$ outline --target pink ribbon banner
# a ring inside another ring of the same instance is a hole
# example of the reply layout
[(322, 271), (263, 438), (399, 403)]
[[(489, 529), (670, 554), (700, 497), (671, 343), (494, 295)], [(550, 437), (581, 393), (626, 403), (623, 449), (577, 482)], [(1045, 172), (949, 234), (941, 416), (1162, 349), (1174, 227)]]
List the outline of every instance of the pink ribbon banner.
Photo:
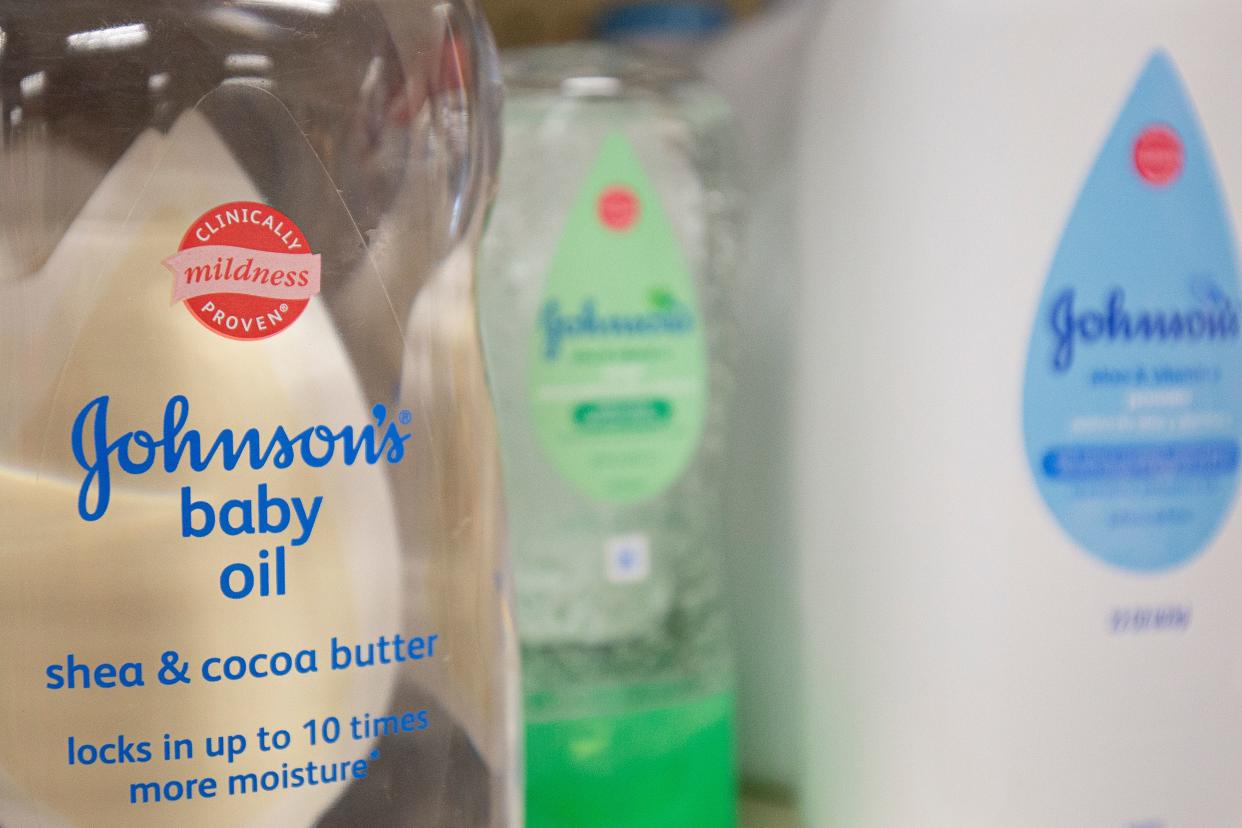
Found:
[(176, 303), (203, 296), (218, 294), (241, 294), (272, 299), (291, 301), (305, 300), (321, 293), (321, 256), (317, 254), (293, 254), (269, 252), (229, 246), (201, 246), (187, 249), (165, 260), (162, 264), (174, 274), (172, 303)]

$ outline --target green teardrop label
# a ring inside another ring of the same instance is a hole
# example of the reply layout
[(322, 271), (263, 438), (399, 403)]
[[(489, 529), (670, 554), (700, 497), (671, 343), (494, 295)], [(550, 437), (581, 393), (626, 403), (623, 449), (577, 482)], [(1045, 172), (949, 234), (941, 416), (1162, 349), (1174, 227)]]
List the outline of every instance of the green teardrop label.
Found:
[(619, 133), (609, 136), (572, 210), (548, 274), (531, 347), (530, 394), (538, 440), (554, 466), (574, 485), (593, 498), (614, 502), (633, 502), (653, 497), (675, 483), (693, 458), (703, 431), (707, 392), (704, 334), (693, 281), (670, 222), (631, 144)]

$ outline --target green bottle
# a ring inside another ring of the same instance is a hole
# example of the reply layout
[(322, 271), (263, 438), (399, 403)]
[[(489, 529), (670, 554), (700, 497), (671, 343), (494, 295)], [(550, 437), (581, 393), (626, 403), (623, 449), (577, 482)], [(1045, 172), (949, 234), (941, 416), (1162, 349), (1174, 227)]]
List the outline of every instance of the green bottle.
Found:
[(736, 823), (731, 637), (721, 598), (722, 473), (732, 378), (732, 291), (737, 200), (731, 186), (730, 119), (725, 103), (686, 71), (604, 46), (564, 46), (514, 54), (507, 62), (508, 106), (504, 174), (482, 257), (479, 290), (483, 335), (500, 427), (524, 666), (527, 766), (527, 824), (533, 828), (726, 828)]

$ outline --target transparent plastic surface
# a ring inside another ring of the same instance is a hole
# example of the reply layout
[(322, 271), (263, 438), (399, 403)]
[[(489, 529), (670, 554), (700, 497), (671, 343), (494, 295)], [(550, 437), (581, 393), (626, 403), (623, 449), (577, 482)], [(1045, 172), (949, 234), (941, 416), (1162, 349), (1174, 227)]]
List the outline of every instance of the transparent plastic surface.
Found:
[(0, 825), (501, 826), (517, 824), (516, 665), (499, 528), (499, 475), (473, 307), (473, 250), (492, 189), (498, 150), (500, 87), (490, 35), (472, 3), (422, 0), (82, 0), (68, 4), (0, 0), (0, 171), (5, 182), (0, 217), (0, 693)]
[(720, 593), (721, 476), (733, 374), (733, 273), (736, 239), (730, 117), (722, 99), (684, 70), (613, 47), (574, 45), (517, 52), (506, 58), (506, 147), (501, 186), (481, 255), (480, 310), (500, 428), (516, 579), (528, 732), (528, 819), (531, 826), (720, 826), (732, 822), (732, 664), (729, 633)]

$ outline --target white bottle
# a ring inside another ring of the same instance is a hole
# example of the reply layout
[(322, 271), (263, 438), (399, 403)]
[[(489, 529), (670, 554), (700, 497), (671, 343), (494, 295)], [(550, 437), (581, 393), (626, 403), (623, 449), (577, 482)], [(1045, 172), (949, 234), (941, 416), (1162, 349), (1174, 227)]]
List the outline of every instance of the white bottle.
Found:
[(726, 96), (736, 115), (745, 184), (745, 229), (733, 304), (746, 312), (737, 314), (738, 366), (731, 413), (734, 433), (746, 436), (730, 445), (724, 479), (725, 494), (724, 555), (728, 599), (737, 637), (734, 649), (738, 665), (738, 759), (742, 782), (776, 798), (790, 795), (800, 782), (800, 739), (798, 669), (798, 605), (789, 597), (798, 590), (797, 553), (794, 542), (791, 467), (793, 442), (788, 415), (794, 395), (792, 371), (796, 332), (788, 323), (789, 310), (796, 299), (798, 229), (790, 214), (799, 176), (794, 156), (800, 75), (809, 29), (820, 13), (818, 0), (790, 0), (768, 4), (764, 13), (746, 21), (708, 48), (699, 62), (708, 81)]
[(808, 761), (805, 788), (811, 827), (886, 828), (1224, 828), (1241, 824), (1242, 666), (1235, 586), (1242, 581), (1242, 523), (1235, 506), (1242, 381), (1235, 240), (1242, 204), (1242, 62), (1234, 43), (1242, 8), (1210, 2), (1038, 2), (843, 0), (828, 8), (806, 76), (801, 217), (805, 266), (799, 406)]

